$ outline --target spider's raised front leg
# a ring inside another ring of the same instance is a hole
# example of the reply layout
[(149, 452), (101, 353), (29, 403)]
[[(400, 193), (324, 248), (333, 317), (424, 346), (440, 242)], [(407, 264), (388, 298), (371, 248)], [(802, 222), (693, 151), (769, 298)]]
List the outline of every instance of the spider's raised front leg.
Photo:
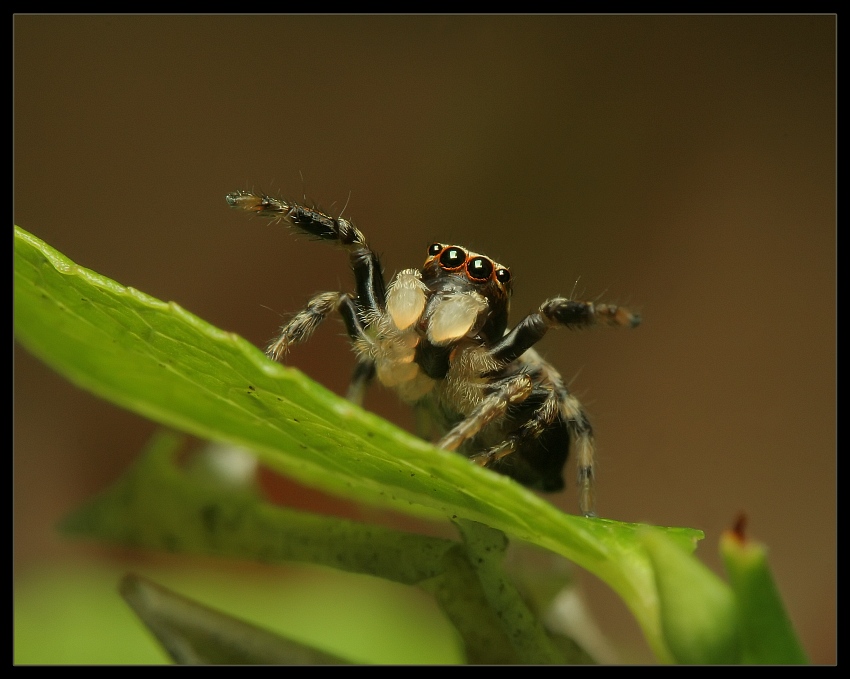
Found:
[(226, 200), (232, 208), (239, 209), (272, 219), (285, 221), (298, 230), (322, 240), (337, 243), (348, 251), (355, 279), (356, 295), (354, 299), (362, 320), (365, 324), (370, 311), (383, 311), (385, 307), (385, 283), (379, 258), (369, 247), (363, 234), (348, 219), (332, 217), (318, 210), (264, 195), (241, 191), (226, 195)]
[[(261, 194), (239, 191), (225, 197), (231, 207), (276, 220), (282, 220), (303, 233), (340, 245), (348, 251), (355, 280), (356, 297), (338, 292), (321, 293), (312, 298), (306, 307), (281, 328), (278, 337), (268, 346), (267, 355), (279, 361), (292, 345), (306, 340), (332, 311), (336, 310), (341, 314), (351, 340), (367, 344), (371, 341), (366, 332), (369, 323), (386, 309), (386, 288), (379, 257), (369, 247), (363, 234), (349, 220), (332, 217), (317, 210)], [(364, 391), (375, 375), (375, 364), (365, 356), (361, 356), (355, 368), (348, 396), (353, 401), (361, 403)]]

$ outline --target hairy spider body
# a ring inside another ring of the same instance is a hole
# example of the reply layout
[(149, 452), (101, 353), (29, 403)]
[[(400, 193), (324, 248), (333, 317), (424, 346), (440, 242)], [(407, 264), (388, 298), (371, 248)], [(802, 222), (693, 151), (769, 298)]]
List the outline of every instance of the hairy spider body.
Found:
[(359, 404), (373, 379), (396, 390), (402, 400), (417, 407), (421, 429), (429, 428), (439, 447), (460, 452), (476, 462), (539, 491), (554, 492), (564, 488), (563, 469), (572, 444), (577, 458), (580, 510), (589, 517), (594, 513), (594, 445), (592, 428), (579, 401), (570, 393), (558, 372), (532, 348), (553, 325), (580, 328), (597, 324), (635, 328), (641, 318), (623, 307), (552, 297), (508, 331), (508, 308), (512, 291), (510, 270), (491, 259), (455, 245), (431, 244), (423, 268), (402, 270), (386, 286), (378, 256), (351, 222), (293, 203), (240, 190), (225, 197), (231, 207), (283, 221), (309, 235), (338, 244), (347, 249), (355, 280), (355, 293), (327, 292), (318, 294), (284, 326), (266, 351), (270, 358), (279, 361), (294, 344), (305, 341), (331, 312), (340, 313), (357, 357), (348, 397)]

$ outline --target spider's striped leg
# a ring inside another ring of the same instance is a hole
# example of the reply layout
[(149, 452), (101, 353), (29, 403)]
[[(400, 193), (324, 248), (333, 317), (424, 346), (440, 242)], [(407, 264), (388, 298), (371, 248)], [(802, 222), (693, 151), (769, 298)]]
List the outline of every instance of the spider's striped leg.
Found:
[(366, 390), (376, 376), (376, 366), (374, 361), (367, 358), (360, 358), (355, 365), (346, 396), (347, 399), (358, 405), (362, 405)]
[(636, 327), (640, 322), (640, 316), (621, 306), (571, 300), (563, 298), (553, 298), (543, 303), (538, 311), (528, 315), (490, 349), (490, 353), (497, 360), (509, 363), (523, 355), (527, 350), (540, 341), (550, 328), (557, 325), (562, 325), (572, 329), (576, 329), (598, 325), (605, 325), (617, 327)]
[(626, 327), (633, 328), (640, 324), (641, 316), (624, 307), (611, 304), (597, 304), (593, 302), (571, 300), (564, 298), (552, 298), (541, 305), (539, 312), (551, 325), (558, 324), (574, 329), (598, 325), (605, 325), (613, 327)]
[[(479, 464), (489, 467), (501, 460), (533, 445), (537, 439), (547, 434), (552, 426), (566, 426), (576, 454), (579, 498), (579, 508), (584, 516), (595, 516), (595, 447), (592, 428), (588, 419), (577, 399), (569, 393), (553, 392), (553, 396), (545, 401), (523, 425), (501, 443), (486, 451), (469, 458)], [(553, 462), (544, 472), (538, 467), (541, 483), (549, 486), (542, 485), (538, 488), (550, 492), (560, 490), (563, 486), (560, 476), (560, 469), (567, 454), (563, 453), (563, 457), (553, 458)], [(546, 454), (555, 456), (556, 450), (545, 450)]]
[(560, 416), (566, 423), (570, 433), (576, 458), (578, 492), (580, 510), (584, 516), (595, 516), (595, 474), (596, 470), (595, 453), (595, 444), (592, 427), (586, 414), (578, 399), (564, 388), (559, 390), (559, 404)]
[[(272, 360), (279, 360), (293, 345), (307, 340), (321, 323), (332, 311), (337, 310), (342, 317), (351, 340), (367, 347), (372, 340), (366, 335), (360, 312), (351, 296), (346, 293), (335, 292), (319, 293), (308, 302), (307, 307), (296, 315), (280, 329), (279, 335), (270, 345), (266, 353)], [(354, 370), (347, 397), (351, 401), (361, 404), (366, 389), (375, 376), (375, 364), (364, 350), (359, 357)]]
[(455, 450), (467, 440), (475, 436), (489, 423), (496, 419), (504, 416), (509, 406), (522, 402), (532, 393), (533, 385), (529, 376), (523, 372), (502, 381), (466, 418), (457, 424), (438, 442), (436, 446), (449, 450)]
[(346, 327), (348, 335), (357, 351), (358, 357), (354, 368), (346, 397), (351, 401), (359, 405), (363, 402), (366, 390), (376, 376), (376, 362), (371, 358), (369, 349), (372, 345), (373, 340), (366, 332), (362, 313), (350, 295), (345, 295), (340, 301), (338, 308)]
[(490, 449), (469, 458), (486, 467), (512, 454), (528, 443), (538, 438), (556, 422), (560, 413), (558, 405), (558, 394), (554, 389), (520, 427), (502, 442)]
[(265, 195), (239, 191), (227, 195), (226, 200), (231, 207), (273, 219), (285, 221), (295, 228), (309, 235), (341, 245), (348, 251), (355, 278), (357, 306), (362, 310), (361, 318), (365, 320), (369, 311), (378, 310), (383, 311), (385, 307), (385, 283), (379, 258), (369, 247), (363, 234), (348, 219), (332, 217), (318, 210)]
[(299, 312), (280, 328), (278, 336), (272, 341), (266, 350), (266, 354), (273, 360), (280, 360), (288, 351), (294, 345), (307, 340), (326, 317), (337, 308), (341, 299), (348, 296), (339, 292), (325, 292), (314, 296), (303, 310)]
[(348, 399), (361, 404), (366, 388), (375, 377), (375, 362), (368, 357), (368, 348), (372, 341), (365, 330), (373, 319), (379, 316), (386, 308), (386, 287), (379, 258), (368, 245), (364, 236), (349, 220), (332, 217), (318, 210), (265, 195), (239, 191), (227, 195), (226, 200), (231, 207), (276, 220), (283, 220), (299, 231), (323, 240), (335, 243), (347, 249), (355, 280), (356, 297), (342, 293), (323, 293), (312, 298), (306, 308), (285, 325), (266, 353), (274, 359), (279, 360), (292, 345), (306, 340), (334, 308), (341, 314), (350, 337), (360, 349), (359, 356), (348, 392)]

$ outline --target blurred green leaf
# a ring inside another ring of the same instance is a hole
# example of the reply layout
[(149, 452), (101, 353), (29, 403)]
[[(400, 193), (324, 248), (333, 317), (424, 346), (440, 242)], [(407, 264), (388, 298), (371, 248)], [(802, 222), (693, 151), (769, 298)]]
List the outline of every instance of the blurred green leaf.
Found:
[[(24, 346), (78, 386), (163, 424), (200, 437), (255, 449), (263, 463), (308, 485), (373, 505), (424, 516), (475, 520), (567, 557), (607, 582), (632, 610), (658, 657), (670, 659), (661, 634), (658, 597), (652, 565), (638, 537), (639, 525), (567, 515), (508, 478), (483, 469), (456, 454), (440, 450), (340, 398), (293, 369), (273, 363), (242, 338), (209, 325), (173, 303), (165, 303), (79, 266), (18, 226), (15, 232), (15, 334)], [(702, 534), (694, 529), (664, 528), (668, 539), (691, 551)]]
[(490, 607), (494, 612), (517, 654), (519, 662), (523, 664), (565, 664), (564, 656), (503, 570), (502, 563), (508, 540), (503, 533), (480, 523), (459, 519), (456, 523), (462, 535), (469, 562), (477, 574)]
[(668, 646), (677, 662), (683, 664), (737, 664), (741, 659), (736, 607), (731, 589), (705, 566), (658, 530), (646, 529), (642, 534), (642, 539), (652, 560), (660, 598), (661, 626)]
[[(377, 665), (459, 664), (465, 662), (457, 647), (457, 634), (431, 598), (414, 588), (376, 578), (324, 567), (293, 563), (268, 567), (244, 561), (170, 556), (150, 553), (132, 557), (133, 570), (173, 590), (284, 637), (358, 663)], [(128, 560), (123, 549), (106, 558), (102, 550), (77, 552), (73, 561), (55, 559), (16, 575), (14, 593), (14, 659), (16, 664), (111, 665), (173, 663), (117, 592), (118, 584), (126, 574)], [(92, 557), (77, 558), (88, 552)]]
[(178, 467), (175, 460), (183, 438), (170, 432), (162, 432), (154, 437), (132, 467), (114, 484), (64, 519), (60, 527), (67, 534), (84, 536), (127, 546), (183, 553), (243, 558), (268, 563), (292, 561), (306, 562), (379, 577), (404, 584), (415, 584), (442, 572), (442, 556), (456, 543), (449, 540), (408, 533), (334, 517), (308, 513), (266, 503), (250, 486), (240, 490)]
[(737, 605), (742, 642), (742, 659), (745, 664), (808, 664), (808, 659), (797, 637), (780, 596), (767, 561), (767, 551), (764, 545), (748, 540), (739, 532), (727, 531), (721, 536), (720, 549)]

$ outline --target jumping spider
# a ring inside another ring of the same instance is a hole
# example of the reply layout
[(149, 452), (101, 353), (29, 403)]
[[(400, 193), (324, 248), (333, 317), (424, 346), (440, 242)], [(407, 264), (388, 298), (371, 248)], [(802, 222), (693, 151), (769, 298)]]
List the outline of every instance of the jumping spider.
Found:
[(594, 443), (591, 425), (579, 401), (570, 393), (559, 373), (532, 348), (553, 325), (575, 329), (596, 325), (636, 327), (641, 318), (624, 307), (556, 297), (548, 300), (508, 331), (508, 305), (512, 290), (510, 269), (485, 256), (451, 244), (433, 243), (422, 269), (403, 269), (386, 287), (378, 255), (367, 244), (364, 236), (348, 219), (331, 217), (317, 210), (264, 195), (241, 191), (225, 196), (230, 207), (289, 223), (304, 233), (340, 245), (348, 251), (356, 293), (328, 292), (317, 294), (284, 326), (267, 350), (268, 357), (279, 361), (293, 345), (306, 340), (333, 310), (341, 314), (357, 358), (347, 397), (360, 404), (367, 386), (376, 377), (385, 386), (395, 388), (402, 400), (417, 407), (441, 436), (437, 446), (462, 453), (474, 461), (534, 489), (551, 492), (564, 488), (563, 471), (571, 442), (576, 450), (580, 509), (585, 516), (594, 516)]

